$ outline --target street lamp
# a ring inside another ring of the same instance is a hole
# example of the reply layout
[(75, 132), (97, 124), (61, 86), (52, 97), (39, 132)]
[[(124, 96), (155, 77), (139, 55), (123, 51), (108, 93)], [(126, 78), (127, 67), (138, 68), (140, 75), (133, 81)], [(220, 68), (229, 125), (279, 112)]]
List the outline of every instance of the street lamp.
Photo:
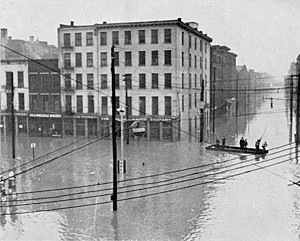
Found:
[(124, 109), (122, 105), (116, 110), (120, 113), (121, 129), (121, 147), (120, 145), (121, 157), (120, 164), (121, 168), (119, 169), (121, 169), (121, 173), (123, 173), (124, 159), (124, 144), (123, 146), (124, 138)]

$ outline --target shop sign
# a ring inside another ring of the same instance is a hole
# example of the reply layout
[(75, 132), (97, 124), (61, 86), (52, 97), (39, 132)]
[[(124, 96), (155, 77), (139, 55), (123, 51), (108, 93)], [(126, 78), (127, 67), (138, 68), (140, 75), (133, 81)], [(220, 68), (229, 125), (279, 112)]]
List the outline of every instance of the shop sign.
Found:
[(61, 116), (61, 114), (50, 114), (36, 113), (30, 113), (29, 116), (32, 117), (38, 117), (53, 118), (60, 118)]

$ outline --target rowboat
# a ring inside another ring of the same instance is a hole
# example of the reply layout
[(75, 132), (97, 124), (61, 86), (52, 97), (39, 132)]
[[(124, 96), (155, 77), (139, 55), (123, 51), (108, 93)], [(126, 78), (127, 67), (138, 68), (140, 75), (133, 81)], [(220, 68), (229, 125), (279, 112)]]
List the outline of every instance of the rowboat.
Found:
[(247, 154), (262, 155), (266, 155), (268, 152), (268, 150), (258, 149), (258, 150), (255, 148), (242, 148), (234, 146), (220, 145), (211, 145), (206, 147), (204, 147), (208, 150), (220, 151), (229, 152), (243, 153)]

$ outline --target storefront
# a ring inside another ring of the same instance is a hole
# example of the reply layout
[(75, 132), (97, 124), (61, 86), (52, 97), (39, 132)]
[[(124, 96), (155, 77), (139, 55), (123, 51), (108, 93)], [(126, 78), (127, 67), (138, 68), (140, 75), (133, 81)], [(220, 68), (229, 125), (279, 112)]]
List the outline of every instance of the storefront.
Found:
[(62, 134), (62, 118), (61, 114), (55, 114), (35, 113), (30, 113), (29, 116), (29, 135), (32, 136), (48, 137), (55, 136), (61, 136)]

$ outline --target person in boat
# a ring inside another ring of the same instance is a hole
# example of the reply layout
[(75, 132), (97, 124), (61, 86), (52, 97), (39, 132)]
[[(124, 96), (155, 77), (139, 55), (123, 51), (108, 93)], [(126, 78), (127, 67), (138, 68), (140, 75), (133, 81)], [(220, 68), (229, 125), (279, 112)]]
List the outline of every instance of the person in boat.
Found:
[(265, 141), (262, 146), (263, 150), (266, 151), (266, 147), (268, 146), (266, 141)]
[(244, 141), (243, 137), (241, 137), (240, 142), (240, 148), (243, 149), (244, 147), (245, 142)]
[(220, 143), (220, 141), (218, 137), (216, 140), (216, 146), (218, 147)]
[(245, 139), (244, 142), (244, 148), (247, 149), (248, 143), (247, 139)]
[(226, 139), (225, 136), (223, 136), (222, 141), (222, 145), (225, 146)]
[(262, 139), (258, 139), (255, 144), (256, 150), (259, 150), (260, 146), (259, 148), (261, 140)]

